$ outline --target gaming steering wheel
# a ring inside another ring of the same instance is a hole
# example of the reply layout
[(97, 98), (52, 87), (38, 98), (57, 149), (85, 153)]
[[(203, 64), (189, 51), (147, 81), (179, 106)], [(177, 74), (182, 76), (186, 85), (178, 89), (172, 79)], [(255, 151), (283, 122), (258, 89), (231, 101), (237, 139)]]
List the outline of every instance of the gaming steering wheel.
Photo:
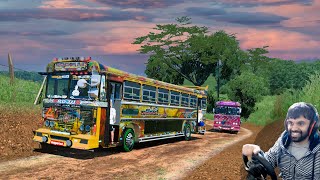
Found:
[[(270, 176), (272, 180), (277, 180), (277, 177), (275, 172), (274, 169), (269, 162), (265, 159), (263, 151), (261, 151), (257, 154), (253, 154), (251, 162), (252, 161), (254, 161), (260, 163), (263, 167), (266, 172), (266, 174)], [(246, 171), (250, 173), (250, 162), (248, 166), (248, 161), (249, 161), (247, 156), (243, 155), (243, 159), (245, 166)]]

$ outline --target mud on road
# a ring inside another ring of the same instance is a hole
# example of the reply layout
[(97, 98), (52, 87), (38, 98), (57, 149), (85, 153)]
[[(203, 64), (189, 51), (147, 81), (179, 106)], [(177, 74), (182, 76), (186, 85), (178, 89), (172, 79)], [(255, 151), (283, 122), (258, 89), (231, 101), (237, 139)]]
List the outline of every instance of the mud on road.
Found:
[[(178, 179), (185, 178), (200, 165), (230, 146), (247, 138), (252, 134), (251, 131), (245, 128), (241, 128), (241, 131), (237, 134), (221, 133), (217, 132), (207, 131), (205, 135), (193, 134), (191, 141), (185, 141), (182, 139), (174, 139), (144, 143), (137, 145), (132, 152), (123, 152), (119, 149), (115, 148), (99, 150), (95, 152), (80, 151), (62, 148), (53, 148), (46, 151), (38, 151), (38, 155), (25, 158), (8, 161), (4, 161), (0, 163), (0, 179), (77, 179), (82, 178), (105, 179)], [(206, 129), (210, 129), (209, 125)]]

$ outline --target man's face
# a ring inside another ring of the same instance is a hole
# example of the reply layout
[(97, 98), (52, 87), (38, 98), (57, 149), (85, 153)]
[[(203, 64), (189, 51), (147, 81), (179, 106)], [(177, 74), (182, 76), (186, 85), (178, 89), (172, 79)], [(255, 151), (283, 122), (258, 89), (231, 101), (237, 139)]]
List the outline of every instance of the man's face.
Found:
[(298, 117), (300, 118), (294, 119), (291, 118), (287, 120), (287, 126), (289, 134), (293, 142), (300, 142), (308, 138), (308, 130), (310, 122), (311, 121), (307, 119), (302, 116)]

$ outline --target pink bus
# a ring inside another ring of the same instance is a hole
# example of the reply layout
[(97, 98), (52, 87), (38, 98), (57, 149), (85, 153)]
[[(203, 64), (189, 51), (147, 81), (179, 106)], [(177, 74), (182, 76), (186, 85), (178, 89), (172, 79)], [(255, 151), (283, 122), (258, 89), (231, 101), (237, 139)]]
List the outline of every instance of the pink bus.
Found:
[(216, 131), (224, 131), (222, 130), (228, 131), (232, 133), (237, 133), (240, 129), (240, 123), (241, 125), (240, 117), (241, 109), (241, 105), (239, 102), (227, 101), (218, 101), (214, 110), (214, 120), (213, 129)]

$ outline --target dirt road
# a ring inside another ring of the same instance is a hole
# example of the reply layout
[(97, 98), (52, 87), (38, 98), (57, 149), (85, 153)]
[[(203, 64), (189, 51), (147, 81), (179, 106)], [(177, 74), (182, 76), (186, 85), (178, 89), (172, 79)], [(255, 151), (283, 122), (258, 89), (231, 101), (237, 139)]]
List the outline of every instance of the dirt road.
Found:
[(235, 143), (247, 138), (253, 133), (243, 127), (238, 134), (221, 133), (208, 131), (205, 135), (193, 134), (192, 141), (184, 141), (180, 139), (153, 142), (140, 144), (131, 152), (123, 152), (118, 149), (107, 149), (96, 152), (78, 151), (66, 149), (52, 149), (42, 153), (41, 155), (10, 161), (0, 162), (0, 179), (82, 179), (86, 178), (101, 179), (178, 179), (185, 178), (186, 175), (191, 172), (206, 161)]

